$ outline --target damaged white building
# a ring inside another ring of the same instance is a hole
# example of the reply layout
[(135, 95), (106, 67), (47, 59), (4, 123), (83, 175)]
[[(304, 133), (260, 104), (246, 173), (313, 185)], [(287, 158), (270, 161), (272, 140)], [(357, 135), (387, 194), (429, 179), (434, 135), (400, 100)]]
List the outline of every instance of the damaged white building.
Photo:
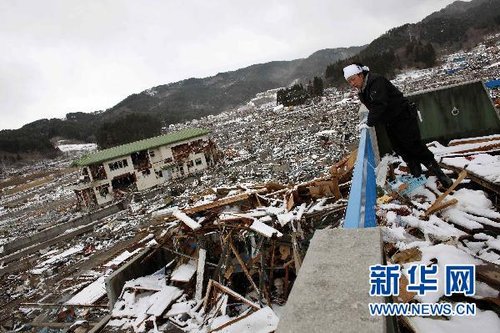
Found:
[(205, 169), (215, 163), (217, 159), (217, 150), (214, 143), (209, 137), (210, 131), (204, 129), (190, 128), (102, 150), (84, 157), (74, 162), (74, 164), (83, 168), (79, 182), (73, 189), (77, 197), (80, 206), (88, 208), (109, 203), (117, 196), (121, 195), (125, 191), (141, 191), (166, 182), (170, 180), (187, 176)]

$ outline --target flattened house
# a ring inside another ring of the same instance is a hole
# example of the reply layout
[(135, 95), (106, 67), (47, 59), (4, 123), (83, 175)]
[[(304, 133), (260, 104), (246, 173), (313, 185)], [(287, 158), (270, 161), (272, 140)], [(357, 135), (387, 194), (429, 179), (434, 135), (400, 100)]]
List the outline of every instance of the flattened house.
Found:
[(95, 153), (85, 156), (73, 163), (77, 166), (82, 167), (82, 173), (78, 184), (73, 188), (78, 200), (78, 204), (82, 207), (90, 208), (111, 202), (115, 197), (124, 191), (136, 190), (140, 191), (171, 180), (189, 175), (205, 169), (215, 163), (217, 159), (217, 150), (214, 143), (208, 136), (210, 131), (202, 129), (187, 129), (122, 145), (99, 151)]

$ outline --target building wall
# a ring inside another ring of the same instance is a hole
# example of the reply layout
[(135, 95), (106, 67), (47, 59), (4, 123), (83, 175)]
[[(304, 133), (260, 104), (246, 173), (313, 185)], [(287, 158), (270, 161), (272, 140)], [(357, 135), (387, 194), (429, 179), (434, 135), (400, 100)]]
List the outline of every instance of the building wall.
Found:
[[(107, 177), (110, 180), (117, 176), (127, 173), (131, 173), (135, 171), (134, 170), (131, 157), (129, 156), (124, 156), (115, 159), (104, 162), (104, 167), (106, 171)], [(123, 161), (126, 161), (126, 165), (125, 167)]]
[(153, 169), (151, 168), (141, 172), (136, 170), (135, 169), (135, 173), (137, 178), (136, 186), (137, 184), (137, 189), (140, 191), (154, 186), (160, 184)]
[[(104, 184), (99, 187), (94, 187), (93, 190), (95, 194), (97, 201), (97, 205), (102, 205), (110, 202), (113, 200), (113, 196), (111, 184), (109, 182), (105, 184)], [(105, 189), (103, 188), (107, 188), (107, 191), (103, 191), (100, 189)]]

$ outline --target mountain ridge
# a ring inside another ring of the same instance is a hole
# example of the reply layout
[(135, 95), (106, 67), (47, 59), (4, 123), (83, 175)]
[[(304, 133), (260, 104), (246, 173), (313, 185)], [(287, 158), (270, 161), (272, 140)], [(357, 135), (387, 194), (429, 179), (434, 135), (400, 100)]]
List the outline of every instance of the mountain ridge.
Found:
[(28, 124), (17, 130), (0, 130), (0, 159), (3, 151), (12, 154), (36, 151), (46, 152), (50, 150), (46, 144), (51, 138), (60, 137), (90, 142), (94, 141), (100, 126), (120, 119), (130, 114), (147, 114), (160, 120), (166, 125), (193, 119), (212, 114), (217, 114), (247, 102), (259, 92), (286, 86), (297, 80), (304, 82), (311, 80), (316, 76), (324, 76), (330, 64), (338, 64), (335, 73), (342, 82), (340, 60), (350, 61), (360, 54), (364, 57), (370, 56), (374, 62), (370, 68), (377, 69), (376, 62), (384, 62), (383, 54), (390, 54), (390, 61), (386, 66), (405, 66), (409, 63), (401, 64), (398, 58), (408, 41), (414, 37), (442, 48), (460, 47), (469, 39), (468, 32), (475, 29), (475, 37), (481, 37), (482, 32), (500, 28), (500, 0), (474, 0), (470, 2), (457, 1), (436, 12), (432, 13), (416, 24), (407, 24), (391, 29), (365, 46), (320, 49), (305, 58), (286, 61), (274, 61), (253, 65), (203, 78), (190, 78), (171, 83), (155, 86), (138, 93), (133, 93), (109, 109), (91, 113), (75, 112), (66, 114), (66, 120), (54, 119), (41, 119)]

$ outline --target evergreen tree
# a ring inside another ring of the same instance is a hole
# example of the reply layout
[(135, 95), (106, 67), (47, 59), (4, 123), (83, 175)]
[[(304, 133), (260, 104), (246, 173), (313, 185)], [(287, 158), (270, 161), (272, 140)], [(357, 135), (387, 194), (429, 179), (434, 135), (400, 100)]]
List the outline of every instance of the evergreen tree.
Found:
[(161, 134), (161, 130), (162, 124), (157, 118), (143, 114), (136, 114), (132, 113), (111, 122), (105, 122), (97, 131), (96, 137), (98, 146), (101, 148), (107, 148), (147, 138)]
[(323, 80), (319, 77), (314, 77), (313, 84), (313, 91), (311, 95), (316, 96), (323, 96), (324, 88)]
[(300, 105), (304, 103), (307, 99), (309, 95), (302, 85), (303, 84), (296, 84), (286, 89), (280, 89), (277, 94), (277, 103), (286, 106), (291, 106)]

